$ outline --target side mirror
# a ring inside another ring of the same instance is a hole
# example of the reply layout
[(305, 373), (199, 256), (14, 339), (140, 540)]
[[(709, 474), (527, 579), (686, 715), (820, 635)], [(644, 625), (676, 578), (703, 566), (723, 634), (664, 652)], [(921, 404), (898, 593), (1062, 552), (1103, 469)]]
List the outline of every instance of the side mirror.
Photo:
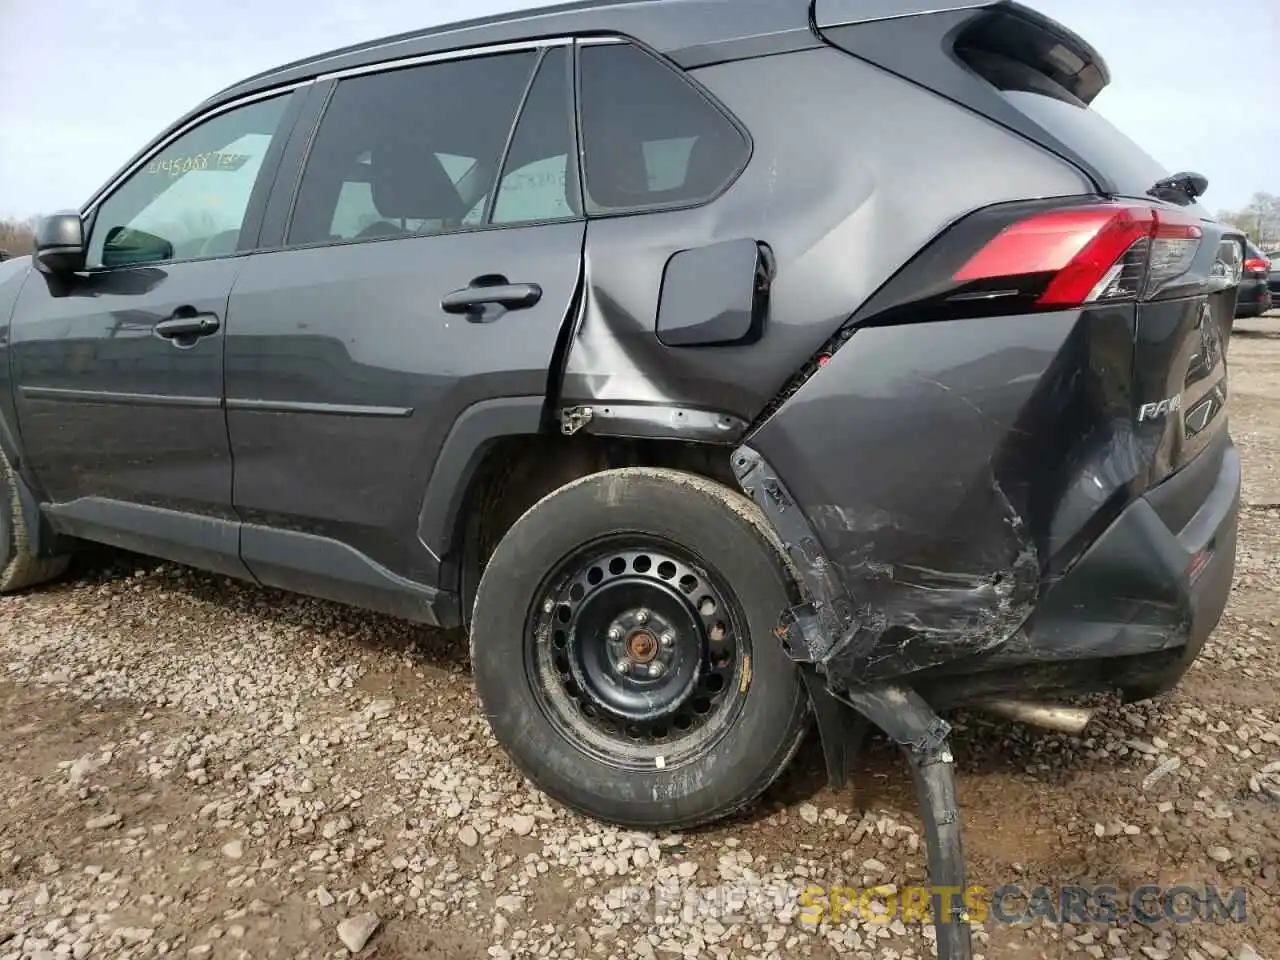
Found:
[(35, 248), (33, 257), (36, 268), (49, 275), (63, 275), (77, 272), (84, 268), (86, 255), (82, 222), (77, 212), (63, 212), (43, 217), (38, 221), (35, 232)]
[(126, 266), (136, 264), (170, 260), (174, 258), (174, 249), (172, 243), (163, 238), (147, 232), (116, 225), (107, 233), (102, 253), (102, 263), (104, 267)]

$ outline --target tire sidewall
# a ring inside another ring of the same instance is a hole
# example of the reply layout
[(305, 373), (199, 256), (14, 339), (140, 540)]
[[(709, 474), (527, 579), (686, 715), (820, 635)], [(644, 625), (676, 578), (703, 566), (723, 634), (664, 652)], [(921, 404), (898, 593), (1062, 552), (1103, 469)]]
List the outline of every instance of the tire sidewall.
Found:
[[(637, 825), (691, 823), (722, 816), (754, 798), (786, 763), (798, 742), (808, 704), (796, 669), (773, 635), (779, 612), (791, 603), (785, 564), (749, 514), (755, 506), (731, 491), (713, 495), (700, 477), (681, 482), (673, 471), (632, 470), (596, 474), (559, 490), (533, 507), (512, 527), (491, 558), (477, 594), (472, 624), (473, 660), (478, 694), (495, 734), (537, 786), (568, 805), (601, 819)], [(732, 726), (710, 750), (680, 767), (637, 771), (612, 768), (580, 750), (549, 722), (535, 696), (526, 666), (525, 627), (531, 605), (549, 569), (583, 544), (602, 536), (628, 532), (655, 535), (679, 544), (716, 572), (743, 612), (751, 644), (746, 693)]]
[(14, 514), (16, 494), (8, 461), (0, 465), (0, 579), (4, 579), (15, 557)]

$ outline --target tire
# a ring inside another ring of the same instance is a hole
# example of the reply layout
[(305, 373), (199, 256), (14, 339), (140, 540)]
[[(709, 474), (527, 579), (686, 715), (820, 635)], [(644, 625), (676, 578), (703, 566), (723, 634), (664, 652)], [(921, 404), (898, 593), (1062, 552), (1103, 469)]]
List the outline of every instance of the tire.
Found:
[(70, 558), (64, 555), (45, 557), (34, 556), (30, 548), (30, 541), (18, 489), (17, 477), (6, 455), (0, 450), (0, 594), (12, 593), (57, 578), (65, 572)]
[[(605, 822), (638, 829), (682, 829), (728, 816), (753, 802), (790, 762), (807, 729), (808, 701), (797, 670), (773, 634), (781, 611), (795, 601), (786, 563), (756, 506), (740, 494), (699, 476), (667, 469), (629, 468), (593, 474), (555, 490), (522, 515), (499, 543), (482, 576), (472, 616), (471, 649), (477, 692), (493, 732), (519, 769), (542, 791), (571, 809)], [(659, 679), (653, 680), (654, 662), (662, 664)]]

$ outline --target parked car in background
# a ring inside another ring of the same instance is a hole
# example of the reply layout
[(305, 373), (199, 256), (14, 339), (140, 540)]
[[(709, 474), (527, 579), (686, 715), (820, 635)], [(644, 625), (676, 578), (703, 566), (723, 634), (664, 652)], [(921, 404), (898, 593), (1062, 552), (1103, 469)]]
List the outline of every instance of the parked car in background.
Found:
[(1271, 261), (1268, 276), (1268, 285), (1271, 292), (1273, 305), (1280, 301), (1280, 249), (1274, 249), (1267, 252), (1267, 257)]
[(5, 249), (0, 249), (0, 262), (10, 259), (10, 254)]
[(1259, 316), (1271, 308), (1273, 301), (1271, 279), (1274, 262), (1255, 245), (1251, 241), (1247, 241), (1245, 258), (1235, 311), (1235, 317), (1242, 318)]

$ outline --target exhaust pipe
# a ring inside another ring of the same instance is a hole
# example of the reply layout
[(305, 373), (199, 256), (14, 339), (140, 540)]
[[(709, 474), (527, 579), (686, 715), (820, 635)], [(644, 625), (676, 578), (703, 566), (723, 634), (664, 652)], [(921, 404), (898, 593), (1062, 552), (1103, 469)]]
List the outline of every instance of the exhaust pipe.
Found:
[(1031, 725), (1076, 736), (1080, 735), (1093, 717), (1094, 709), (1016, 700), (989, 700), (976, 705), (980, 709)]

